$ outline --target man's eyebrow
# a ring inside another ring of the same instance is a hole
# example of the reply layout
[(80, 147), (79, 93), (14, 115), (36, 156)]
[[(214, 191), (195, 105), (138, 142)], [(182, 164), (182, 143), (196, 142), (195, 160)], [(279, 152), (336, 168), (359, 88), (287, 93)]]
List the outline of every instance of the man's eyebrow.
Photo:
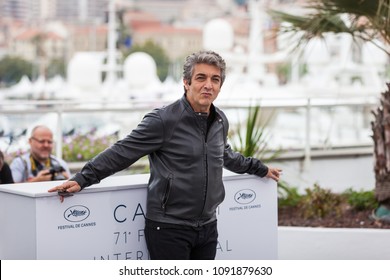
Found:
[[(207, 76), (207, 74), (203, 73), (197, 73), (196, 72), (195, 77), (202, 76)], [(215, 78), (221, 78), (221, 76), (219, 75), (213, 75), (210, 77)]]

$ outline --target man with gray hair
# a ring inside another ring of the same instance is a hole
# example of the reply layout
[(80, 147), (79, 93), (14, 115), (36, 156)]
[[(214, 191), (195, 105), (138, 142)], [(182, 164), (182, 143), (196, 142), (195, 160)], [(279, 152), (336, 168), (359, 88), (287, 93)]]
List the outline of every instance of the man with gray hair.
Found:
[(149, 155), (150, 177), (148, 185), (145, 230), (146, 243), (151, 259), (215, 259), (218, 239), (216, 209), (224, 199), (225, 193), (223, 182), (223, 168), (238, 173), (247, 173), (278, 180), (282, 170), (265, 166), (260, 160), (244, 156), (232, 150), (227, 141), (229, 123), (224, 113), (213, 104), (219, 93), (225, 79), (226, 64), (220, 55), (212, 51), (201, 51), (188, 56), (185, 62), (183, 72), (184, 95), (177, 101), (167, 106), (154, 110), (146, 115), (138, 126), (129, 135), (101, 153), (85, 165), (82, 170), (66, 182), (49, 190), (49, 192), (59, 192), (61, 202), (69, 194), (80, 191), (84, 188), (100, 182), (104, 178), (129, 166), (145, 155)]
[(15, 183), (28, 182), (35, 182), (55, 180), (67, 180), (70, 176), (70, 171), (67, 163), (63, 160), (51, 154), (54, 144), (52, 131), (47, 127), (43, 125), (38, 125), (33, 128), (29, 139), (30, 151), (14, 159), (10, 166)]

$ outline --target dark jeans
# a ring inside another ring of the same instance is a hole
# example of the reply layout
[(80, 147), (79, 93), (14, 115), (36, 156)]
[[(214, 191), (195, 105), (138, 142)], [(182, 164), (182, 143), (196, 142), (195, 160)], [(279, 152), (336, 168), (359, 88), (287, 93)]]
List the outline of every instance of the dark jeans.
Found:
[(157, 222), (146, 219), (145, 224), (145, 235), (147, 247), (152, 260), (211, 260), (215, 259), (218, 234), (216, 221), (199, 227), (195, 227), (171, 224)]

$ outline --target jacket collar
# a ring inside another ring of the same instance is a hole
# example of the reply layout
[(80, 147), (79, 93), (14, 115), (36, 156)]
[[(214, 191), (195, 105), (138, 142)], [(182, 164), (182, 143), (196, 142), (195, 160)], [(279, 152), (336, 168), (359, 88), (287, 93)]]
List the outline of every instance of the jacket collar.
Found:
[[(181, 101), (185, 104), (186, 108), (195, 114), (195, 112), (188, 101), (186, 97), (186, 93), (185, 95), (184, 93), (181, 99)], [(212, 102), (210, 109), (211, 110), (215, 111), (216, 114), (218, 114), (218, 110), (219, 111), (217, 107), (216, 108)]]

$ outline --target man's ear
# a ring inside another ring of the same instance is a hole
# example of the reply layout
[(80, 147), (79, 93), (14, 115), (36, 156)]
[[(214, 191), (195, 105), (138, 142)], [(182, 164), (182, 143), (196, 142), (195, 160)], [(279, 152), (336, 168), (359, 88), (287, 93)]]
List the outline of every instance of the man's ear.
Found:
[(185, 89), (188, 90), (190, 85), (190, 82), (186, 81), (188, 80), (183, 80), (184, 86)]

